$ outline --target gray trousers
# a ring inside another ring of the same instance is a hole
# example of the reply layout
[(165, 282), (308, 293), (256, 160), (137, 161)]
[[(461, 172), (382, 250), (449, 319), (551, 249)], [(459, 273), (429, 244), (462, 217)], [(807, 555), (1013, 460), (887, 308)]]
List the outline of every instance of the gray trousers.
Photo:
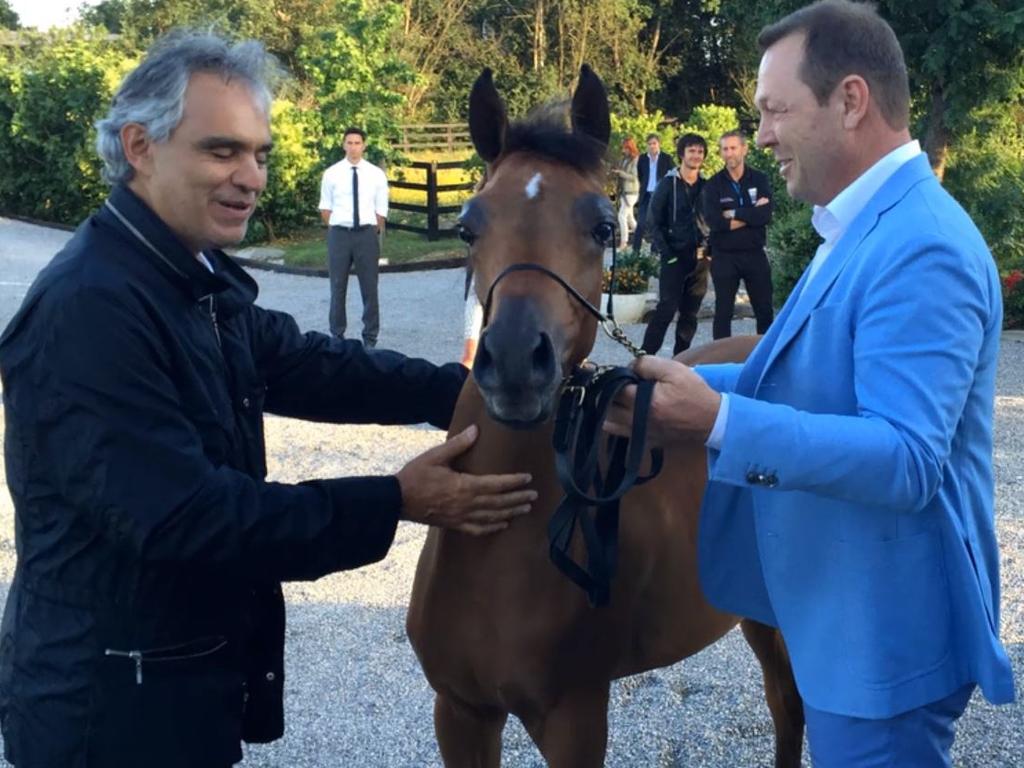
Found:
[(353, 231), (339, 226), (329, 226), (327, 242), (329, 279), (331, 295), (329, 321), (331, 334), (343, 338), (347, 328), (346, 305), (347, 288), (350, 270), (354, 268), (359, 284), (363, 307), (362, 324), (362, 339), (366, 345), (375, 345), (379, 334), (378, 278), (380, 245), (376, 227), (371, 225)]

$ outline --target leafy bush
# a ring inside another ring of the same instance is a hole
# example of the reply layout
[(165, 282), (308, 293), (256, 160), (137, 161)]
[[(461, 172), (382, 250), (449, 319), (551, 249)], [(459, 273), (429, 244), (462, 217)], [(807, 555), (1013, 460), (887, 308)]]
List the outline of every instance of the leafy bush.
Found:
[(772, 267), (773, 295), (775, 306), (784, 304), (790, 293), (811, 260), (821, 240), (811, 226), (811, 209), (805, 205), (794, 203), (793, 209), (775, 217), (767, 232), (767, 251)]
[[(650, 254), (648, 246), (640, 253), (628, 252), (617, 257), (615, 279), (615, 294), (637, 294), (646, 293), (650, 278), (658, 274), (659, 266), (658, 260)], [(611, 277), (610, 269), (605, 268), (603, 275), (602, 286), (602, 292), (608, 293)]]
[(1003, 301), (1004, 305), (1004, 328), (1024, 328), (1024, 271), (1017, 269), (1002, 276)]
[(61, 30), (29, 42), (29, 51), (22, 60), (0, 62), (0, 195), (5, 211), (50, 221), (76, 222), (89, 214), (104, 199), (107, 189), (100, 176), (102, 164), (94, 149), (95, 135), (94, 123), (103, 113), (130, 60), (99, 36)]
[(732, 107), (727, 107), (707, 104), (696, 107), (685, 124), (679, 127), (678, 136), (688, 132), (696, 133), (704, 137), (708, 145), (707, 155), (703, 167), (703, 176), (709, 177), (723, 168), (724, 164), (718, 150), (718, 141), (723, 133), (739, 128), (739, 122), (736, 110)]
[(677, 133), (677, 128), (668, 124), (668, 118), (659, 110), (650, 113), (626, 116), (613, 113), (611, 117), (611, 137), (609, 143), (609, 151), (616, 161), (620, 157), (622, 142), (628, 137), (632, 137), (642, 153), (646, 151), (646, 138), (649, 134), (654, 133), (659, 135), (662, 149), (674, 157), (674, 143)]
[(944, 181), (946, 188), (963, 205), (985, 237), (1001, 272), (1024, 268), (1024, 218), (1020, 215), (1024, 207), (1024, 91), (1016, 108), (1011, 103), (973, 112), (973, 128), (959, 137), (951, 149)]
[(318, 217), (317, 206), (319, 199), (319, 176), (322, 169), (318, 146), (320, 142), (319, 121), (286, 99), (275, 100), (271, 108), (271, 125), (274, 144), (268, 167), (268, 184), (260, 199), (256, 215), (250, 225), (249, 241), (272, 239), (282, 234), (294, 231)]

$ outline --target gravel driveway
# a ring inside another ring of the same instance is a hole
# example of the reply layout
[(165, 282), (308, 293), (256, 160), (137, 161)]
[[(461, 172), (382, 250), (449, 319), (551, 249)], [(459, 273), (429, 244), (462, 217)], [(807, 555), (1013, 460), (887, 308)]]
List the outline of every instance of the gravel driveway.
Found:
[[(403, 523), (386, 561), (362, 570), (286, 586), (289, 625), (287, 647), (286, 736), (274, 745), (246, 747), (245, 768), (419, 767), (440, 765), (432, 728), (432, 696), (405, 636), (403, 619), (424, 529)], [(772, 731), (761, 691), (758, 665), (736, 630), (714, 646), (674, 666), (620, 681), (613, 688), (607, 765), (619, 768), (646, 766), (728, 768), (771, 765)], [(1003, 581), (1002, 632), (1016, 670), (1018, 690), (1024, 687), (1024, 460), (1024, 334), (1004, 338), (999, 369), (995, 453), (997, 488), (996, 514), (1002, 552)], [(441, 432), (426, 428), (319, 425), (268, 416), (267, 429), (270, 479), (288, 482), (314, 477), (395, 472), (409, 458), (442, 440)], [(462, 271), (444, 271), (381, 275), (381, 345), (440, 362), (459, 358), (462, 342)], [(954, 763), (969, 768), (1024, 766), (1024, 706), (990, 707), (976, 695), (960, 725)], [(36, 271), (70, 235), (0, 218), (0, 327), (5, 326)], [(328, 287), (325, 279), (258, 272), (261, 305), (291, 312), (304, 329), (326, 330)], [(0, 469), (0, 582), (5, 593), (14, 565), (12, 507)], [(518, 768), (543, 766), (543, 761), (516, 720), (506, 728), (504, 765)], [(592, 357), (602, 362), (625, 362), (626, 354), (602, 336)], [(710, 341), (710, 322), (701, 322), (695, 343)], [(351, 286), (349, 315), (358, 319), (357, 289)], [(736, 333), (753, 333), (752, 320), (737, 321)], [(627, 326), (629, 337), (640, 340), (641, 326)]]

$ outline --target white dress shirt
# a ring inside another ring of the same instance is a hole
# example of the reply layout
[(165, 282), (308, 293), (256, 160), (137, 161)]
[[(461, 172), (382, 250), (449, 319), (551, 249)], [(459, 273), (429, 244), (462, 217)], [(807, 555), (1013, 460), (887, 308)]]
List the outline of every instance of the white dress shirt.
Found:
[(330, 210), (329, 225), (350, 227), (354, 225), (353, 215), (352, 172), (353, 167), (357, 168), (357, 176), (359, 188), (359, 222), (361, 226), (371, 225), (376, 226), (377, 216), (386, 217), (388, 212), (388, 185), (384, 171), (363, 158), (354, 166), (345, 158), (328, 168), (323, 174), (319, 210)]
[[(808, 276), (803, 285), (804, 291), (852, 223), (878, 191), (898, 169), (921, 153), (920, 142), (913, 140), (891, 151), (880, 159), (825, 206), (813, 206), (812, 225), (823, 240), (808, 268)], [(729, 404), (728, 394), (722, 393), (718, 415), (706, 443), (707, 447), (719, 450), (723, 442), (728, 418)]]
[(654, 191), (658, 181), (658, 171), (657, 169), (660, 153), (652, 157), (648, 152), (649, 170), (646, 191), (650, 193)]

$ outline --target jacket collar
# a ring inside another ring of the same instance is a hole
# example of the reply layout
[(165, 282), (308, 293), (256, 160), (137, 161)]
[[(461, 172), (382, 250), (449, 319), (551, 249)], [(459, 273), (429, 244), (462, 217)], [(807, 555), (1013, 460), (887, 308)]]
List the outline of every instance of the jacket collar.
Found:
[(158, 270), (196, 300), (215, 293), (231, 304), (245, 304), (254, 302), (259, 289), (254, 280), (222, 251), (214, 249), (204, 252), (214, 268), (213, 273), (203, 265), (145, 202), (125, 185), (118, 185), (112, 191), (99, 213), (99, 218), (119, 231), (143, 253)]
[(798, 334), (812, 311), (819, 305), (867, 236), (874, 230), (883, 214), (901, 201), (912, 188), (923, 181), (936, 180), (925, 155), (921, 154), (907, 162), (894, 173), (872, 197), (846, 230), (812, 281), (808, 282), (806, 269), (762, 343), (757, 346), (764, 349), (763, 366), (758, 370), (753, 356), (750, 362), (755, 362), (752, 372), (756, 375), (758, 383), (772, 363)]

